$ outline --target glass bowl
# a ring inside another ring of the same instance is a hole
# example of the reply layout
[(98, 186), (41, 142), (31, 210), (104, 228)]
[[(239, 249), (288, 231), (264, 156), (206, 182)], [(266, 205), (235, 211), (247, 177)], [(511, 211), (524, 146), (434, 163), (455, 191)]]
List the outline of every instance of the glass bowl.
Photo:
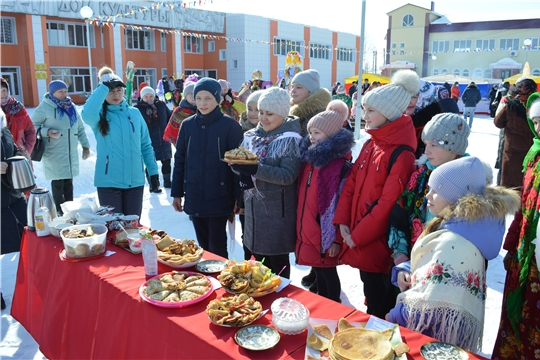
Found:
[(290, 298), (279, 298), (274, 301), (271, 306), (272, 316), (272, 322), (275, 328), (281, 333), (288, 335), (295, 335), (304, 332), (308, 327), (310, 311), (298, 301)]

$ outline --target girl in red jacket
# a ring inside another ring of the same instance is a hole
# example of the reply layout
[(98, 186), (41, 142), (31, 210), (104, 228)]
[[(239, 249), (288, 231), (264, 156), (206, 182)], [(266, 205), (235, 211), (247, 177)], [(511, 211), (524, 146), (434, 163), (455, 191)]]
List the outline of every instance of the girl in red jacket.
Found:
[(350, 171), (351, 150), (354, 145), (353, 133), (341, 127), (348, 116), (348, 107), (342, 100), (334, 100), (329, 103), (326, 110), (312, 117), (307, 125), (308, 134), (300, 143), (302, 166), (298, 180), (297, 231), (296, 258), (297, 264), (311, 266), (316, 275), (318, 294), (335, 301), (340, 302), (341, 286), (336, 267), (338, 263), (337, 258), (342, 246), (342, 239), (333, 223), (339, 191), (342, 187), (344, 180)]
[(333, 224), (338, 225), (344, 242), (343, 248), (339, 256), (340, 262), (359, 269), (367, 305), (367, 313), (384, 319), (387, 312), (395, 305), (396, 291), (391, 282), (390, 274), (393, 263), (390, 249), (387, 244), (388, 220), (392, 208), (404, 189), (415, 167), (415, 152), (417, 145), (415, 131), (411, 117), (404, 113), (412, 97), (418, 94), (420, 87), (419, 77), (415, 72), (408, 70), (400, 70), (392, 78), (392, 83), (372, 90), (363, 97), (364, 115), (366, 130), (372, 138), (364, 144), (340, 195)]

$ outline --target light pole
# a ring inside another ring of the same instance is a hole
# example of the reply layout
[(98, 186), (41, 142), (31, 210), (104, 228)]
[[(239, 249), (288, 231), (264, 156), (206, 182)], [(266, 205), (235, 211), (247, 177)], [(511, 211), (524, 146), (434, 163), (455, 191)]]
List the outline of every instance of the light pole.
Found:
[(524, 44), (526, 53), (526, 64), (528, 60), (528, 51), (532, 43), (532, 40), (529, 38), (528, 38), (524, 40)]
[(94, 87), (93, 84), (92, 63), (91, 54), (90, 38), (89, 25), (89, 21), (90, 19), (93, 15), (93, 10), (89, 6), (85, 6), (80, 9), (80, 13), (81, 17), (85, 19), (86, 28), (87, 40), (88, 57), (89, 63), (90, 86), (90, 93), (92, 93)]

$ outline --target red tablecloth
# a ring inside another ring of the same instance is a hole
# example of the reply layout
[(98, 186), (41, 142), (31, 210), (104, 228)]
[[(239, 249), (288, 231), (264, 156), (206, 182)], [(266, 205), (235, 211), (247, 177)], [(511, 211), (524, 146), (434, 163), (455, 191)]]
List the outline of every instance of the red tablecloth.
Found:
[[(141, 255), (134, 255), (112, 244), (107, 244), (108, 250), (116, 251), (114, 255), (89, 261), (71, 262), (61, 261), (58, 255), (63, 248), (61, 240), (51, 236), (38, 238), (34, 232), (26, 231), (21, 246), (21, 253), (11, 313), (29, 332), (39, 344), (44, 355), (52, 359), (62, 358), (67, 359), (83, 358), (90, 359), (148, 359), (171, 358), (200, 359), (272, 359), (286, 358), (305, 346), (306, 333), (294, 336), (282, 335), (280, 343), (272, 349), (261, 352), (244, 350), (235, 343), (234, 334), (239, 329), (214, 326), (207, 317), (205, 309), (210, 300), (225, 294), (224, 289), (217, 289), (211, 296), (200, 303), (181, 309), (163, 309), (142, 301), (138, 293), (140, 286), (146, 279)], [(265, 309), (269, 309), (272, 302), (278, 297), (292, 297), (303, 303), (311, 312), (312, 316), (336, 319), (349, 315), (356, 310), (290, 285), (278, 293), (273, 293), (258, 299)], [(271, 311), (256, 322), (267, 325), (271, 324)], [(159, 273), (171, 271), (168, 266), (159, 264)], [(216, 255), (205, 252), (204, 259), (217, 259)], [(192, 268), (184, 270), (196, 271)]]

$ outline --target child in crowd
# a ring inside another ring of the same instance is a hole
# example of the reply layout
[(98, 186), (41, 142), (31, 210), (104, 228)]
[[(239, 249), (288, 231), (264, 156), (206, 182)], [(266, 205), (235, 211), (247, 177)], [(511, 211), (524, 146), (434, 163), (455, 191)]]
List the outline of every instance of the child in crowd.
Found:
[(435, 116), (423, 129), (421, 138), (425, 145), (425, 154), (416, 162), (421, 166), (411, 176), (405, 190), (398, 200), (392, 211), (390, 219), (390, 228), (388, 244), (392, 251), (395, 265), (408, 260), (410, 256), (410, 250), (424, 229), (424, 224), (436, 217), (427, 210), (427, 204), (428, 180), (433, 170), (444, 163), (464, 156), (468, 145), (468, 139), (470, 132), (468, 125), (459, 114), (443, 113)]
[(505, 216), (516, 211), (519, 207), (519, 195), (517, 191), (497, 186), (486, 186), (486, 167), (477, 157), (468, 156), (445, 163), (434, 170), (429, 179), (428, 210), (437, 217), (427, 224), (425, 229), (413, 248), (410, 262), (403, 263), (393, 269), (392, 280), (396, 286), (409, 289), (399, 295), (397, 305), (387, 314), (387, 320), (445, 342), (457, 345), (468, 351), (477, 352), (481, 350), (486, 296), (486, 282), (485, 259), (493, 259), (498, 255), (505, 230)]
[(182, 121), (195, 114), (197, 110), (196, 103), (193, 94), (193, 90), (195, 86), (195, 82), (187, 82), (183, 87), (183, 97), (180, 101), (178, 106), (174, 110), (165, 129), (163, 137), (164, 140), (176, 146), (176, 143), (182, 122)]
[(527, 103), (528, 113), (528, 123), (534, 135), (533, 144), (522, 163), (525, 169), (524, 180), (521, 195), (521, 207), (510, 227), (503, 246), (508, 252), (504, 259), (505, 268), (507, 272), (504, 291), (500, 326), (493, 352), (493, 359), (534, 359), (538, 357), (538, 319), (540, 315), (539, 302), (540, 304), (538, 261), (540, 241), (538, 223), (538, 209), (540, 205), (539, 193), (540, 189), (540, 91), (529, 96)]
[(314, 116), (307, 125), (308, 135), (300, 142), (300, 152), (303, 165), (298, 180), (298, 191), (296, 260), (299, 265), (311, 265), (316, 275), (318, 294), (335, 301), (340, 302), (341, 285), (337, 271), (338, 258), (342, 245), (342, 240), (340, 234), (332, 223), (336, 208), (338, 196), (343, 184), (344, 180), (350, 171), (351, 150), (354, 145), (354, 138), (352, 133), (342, 127), (343, 121), (347, 120), (349, 110), (346, 104), (340, 100), (333, 100), (328, 105), (326, 110)]
[(226, 151), (237, 148), (242, 140), (242, 131), (240, 125), (232, 118), (222, 113), (219, 106), (221, 99), (221, 86), (217, 81), (211, 78), (202, 78), (195, 85), (193, 92), (197, 106), (197, 113), (182, 122), (176, 145), (176, 149), (171, 194), (174, 199), (173, 206), (176, 211), (183, 212), (191, 216), (199, 245), (207, 250), (228, 259), (226, 225), (229, 216), (233, 212), (235, 201), (240, 191), (235, 185), (235, 179), (227, 164), (222, 160)]
[(404, 114), (412, 96), (419, 92), (419, 78), (415, 72), (407, 70), (397, 71), (392, 78), (392, 83), (368, 92), (362, 99), (365, 113), (366, 131), (372, 137), (363, 146), (340, 195), (335, 217), (334, 224), (339, 226), (344, 243), (340, 256), (340, 262), (359, 269), (367, 304), (367, 313), (383, 318), (388, 311), (395, 305), (396, 290), (391, 283), (390, 274), (393, 263), (390, 250), (387, 244), (388, 219), (395, 202), (403, 191), (408, 180), (415, 169), (415, 158), (416, 142), (415, 131), (410, 116)]

